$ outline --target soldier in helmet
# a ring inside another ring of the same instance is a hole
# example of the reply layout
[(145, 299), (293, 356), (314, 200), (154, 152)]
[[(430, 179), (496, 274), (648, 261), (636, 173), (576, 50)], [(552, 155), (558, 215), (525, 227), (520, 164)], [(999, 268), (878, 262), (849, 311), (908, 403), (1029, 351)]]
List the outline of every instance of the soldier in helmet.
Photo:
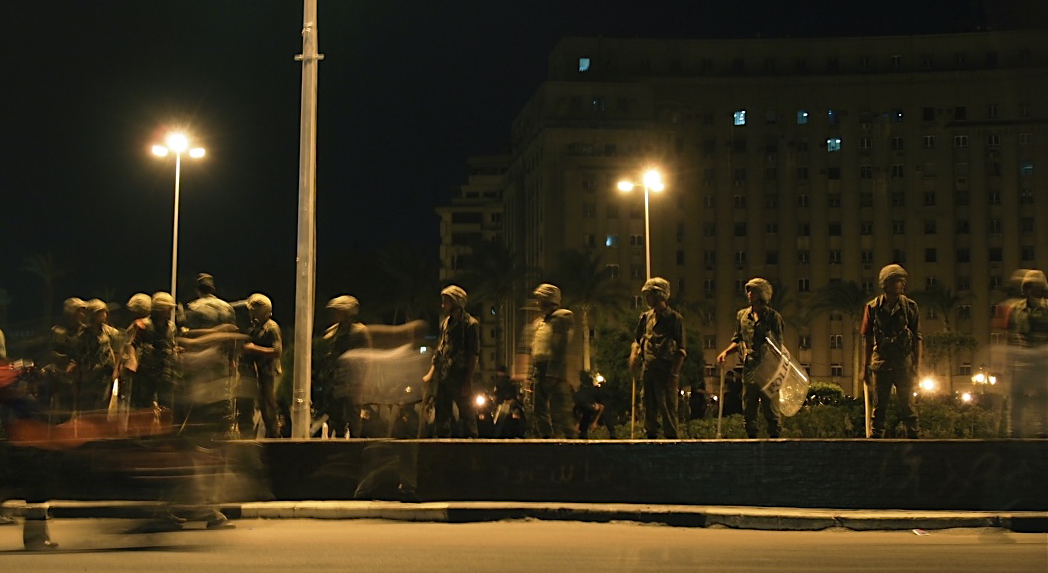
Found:
[(49, 364), (47, 368), (50, 388), (50, 397), (42, 399), (51, 403), (51, 411), (62, 417), (61, 413), (73, 410), (74, 374), (79, 337), (84, 327), (86, 303), (78, 298), (72, 297), (65, 300), (63, 307), (63, 321), (52, 328), (50, 334), (50, 347)]
[(531, 369), (534, 386), (534, 412), (538, 432), (543, 439), (556, 436), (572, 439), (576, 438), (573, 391), (567, 376), (568, 368), (567, 361), (568, 349), (574, 333), (574, 318), (570, 310), (560, 308), (561, 292), (557, 286), (546, 283), (539, 285), (533, 292), (542, 315), (532, 323)]
[(1023, 297), (1010, 306), (1007, 322), (1009, 333), (1009, 358), (1014, 374), (1011, 381), (1009, 395), (1009, 424), (1010, 436), (1016, 438), (1044, 437), (1048, 431), (1048, 384), (1045, 379), (1048, 368), (1048, 298), (1048, 281), (1041, 270), (1030, 270), (1025, 273), (1020, 283)]
[(684, 326), (682, 316), (669, 306), (670, 283), (663, 278), (655, 277), (648, 280), (642, 288), (642, 294), (649, 309), (641, 315), (635, 330), (629, 363), (634, 375), (639, 371), (643, 389), (646, 433), (648, 439), (658, 439), (659, 420), (661, 416), (663, 433), (666, 439), (678, 439), (678, 422), (679, 378), (687, 352)]
[(120, 333), (117, 329), (107, 324), (108, 310), (106, 303), (97, 298), (87, 302), (86, 318), (87, 323), (78, 340), (77, 355), (78, 386), (75, 393), (76, 409), (80, 411), (106, 409), (109, 404), (113, 383), (117, 376), (117, 355), (114, 348), (119, 348)]
[(196, 282), (196, 287), (198, 298), (190, 302), (186, 306), (182, 323), (183, 330), (209, 329), (222, 325), (235, 325), (236, 321), (234, 310), (230, 304), (216, 296), (216, 288), (213, 276), (207, 273), (199, 273)]
[(767, 352), (767, 337), (781, 345), (785, 327), (781, 315), (769, 305), (773, 292), (771, 282), (758, 277), (747, 282), (744, 288), (750, 306), (738, 311), (736, 318), (736, 330), (731, 343), (717, 358), (718, 363), (724, 364), (731, 353), (738, 352), (743, 366), (742, 394), (741, 398), (747, 436), (752, 439), (758, 436), (758, 410), (762, 413), (767, 423), (767, 430), (770, 438), (779, 438), (781, 434), (782, 417), (777, 393), (773, 396), (767, 395), (762, 388), (768, 380), (758, 380), (757, 369)]
[(276, 389), (279, 385), (281, 373), (282, 338), (279, 326), (272, 318), (273, 307), (270, 298), (256, 292), (248, 298), (247, 305), (251, 320), (251, 325), (247, 334), (251, 340), (242, 346), (242, 361), (246, 362), (249, 368), (253, 368), (258, 380), (258, 402), (266, 432), (267, 439), (280, 437), (277, 415)]
[(323, 335), (330, 345), (322, 360), (325, 377), (325, 411), (328, 415), (333, 436), (361, 436), (361, 406), (357, 387), (363, 380), (365, 373), (360, 371), (360, 363), (355, 363), (353, 367), (340, 367), (338, 358), (352, 349), (372, 348), (372, 341), (367, 326), (355, 320), (359, 313), (359, 302), (354, 296), (343, 295), (331, 299), (326, 306), (333, 323)]
[(166, 408), (174, 408), (173, 395), (174, 391), (173, 378), (175, 346), (172, 313), (174, 306), (173, 298), (167, 292), (158, 292), (151, 296), (151, 311), (149, 316), (143, 320), (143, 327), (138, 333), (138, 367), (131, 396), (131, 404), (133, 408), (147, 408), (155, 406)]
[(876, 400), (872, 423), (872, 438), (885, 438), (889, 402), (893, 387), (896, 392), (900, 417), (906, 428), (906, 437), (913, 439), (919, 437), (918, 413), (916, 409), (913, 392), (920, 367), (922, 342), (918, 304), (905, 296), (907, 273), (900, 265), (890, 264), (881, 269), (878, 280), (884, 293), (875, 298), (865, 306), (861, 330), (865, 343), (863, 359), (863, 381), (875, 390)]
[[(474, 439), (479, 435), (472, 400), (472, 380), (479, 361), (479, 322), (466, 311), (467, 294), (465, 290), (452, 284), (441, 291), (442, 310), (447, 315), (441, 323), (439, 341), (434, 353), (431, 367), (422, 379), (426, 389), (423, 405), (424, 411), (420, 421), (420, 437), (452, 437), (453, 407), (457, 406), (459, 414), (459, 425), (465, 427), (464, 434)], [(426, 410), (430, 406), (433, 410), (433, 428), (426, 428)]]
[(133, 385), (137, 383), (135, 379), (139, 366), (139, 359), (142, 353), (143, 335), (151, 309), (152, 303), (150, 295), (139, 293), (132, 296), (125, 307), (131, 315), (132, 321), (125, 329), (118, 354), (120, 383), (120, 403), (125, 406), (131, 404)]

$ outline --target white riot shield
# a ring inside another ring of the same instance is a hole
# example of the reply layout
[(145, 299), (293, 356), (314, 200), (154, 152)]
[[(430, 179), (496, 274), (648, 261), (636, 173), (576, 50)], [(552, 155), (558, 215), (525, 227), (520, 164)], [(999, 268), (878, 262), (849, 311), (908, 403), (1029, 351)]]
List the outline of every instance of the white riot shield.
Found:
[(798, 412), (806, 400), (809, 386), (809, 380), (806, 374), (795, 365), (789, 352), (784, 346), (778, 346), (770, 337), (766, 337), (763, 354), (757, 367), (750, 373), (753, 381), (759, 383), (763, 392), (772, 399), (778, 398), (782, 415), (787, 416), (792, 416)]

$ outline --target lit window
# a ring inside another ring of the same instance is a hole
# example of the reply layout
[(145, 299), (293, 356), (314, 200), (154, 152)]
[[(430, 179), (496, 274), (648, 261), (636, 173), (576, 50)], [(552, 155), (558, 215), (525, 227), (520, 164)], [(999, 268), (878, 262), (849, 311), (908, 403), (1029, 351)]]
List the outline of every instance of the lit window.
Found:
[(841, 147), (841, 138), (829, 138), (826, 140), (827, 146), (827, 151), (831, 152), (840, 151)]
[(833, 109), (827, 111), (828, 120), (828, 124), (832, 126), (837, 124), (837, 114)]
[(580, 57), (578, 63), (578, 72), (585, 72), (589, 70), (591, 63), (591, 59), (587, 57)]
[(808, 124), (808, 112), (805, 110), (799, 110), (797, 113), (797, 124)]
[(734, 125), (740, 126), (746, 124), (746, 110), (739, 110), (734, 113)]
[(608, 247), (618, 247), (619, 243), (619, 236), (616, 234), (610, 234), (606, 236), (606, 240), (605, 245)]

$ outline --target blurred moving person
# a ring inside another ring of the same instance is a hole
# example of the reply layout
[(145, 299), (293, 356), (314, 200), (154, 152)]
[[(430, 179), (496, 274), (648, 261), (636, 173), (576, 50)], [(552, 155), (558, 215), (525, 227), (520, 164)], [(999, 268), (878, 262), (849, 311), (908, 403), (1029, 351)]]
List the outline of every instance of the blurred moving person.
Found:
[(366, 374), (362, 360), (340, 365), (339, 358), (352, 349), (372, 349), (372, 342), (368, 327), (356, 320), (359, 314), (359, 301), (353, 296), (343, 295), (331, 299), (327, 304), (327, 310), (333, 322), (323, 336), (330, 346), (322, 358), (324, 399), (323, 412), (329, 416), (328, 423), (332, 437), (361, 437), (361, 418), (360, 387)]
[(97, 298), (87, 302), (86, 316), (87, 324), (78, 339), (76, 356), (78, 380), (75, 396), (76, 409), (80, 411), (108, 409), (114, 382), (117, 377), (117, 357), (114, 347), (119, 348), (120, 334), (117, 329), (107, 324), (108, 314), (107, 304)]
[(534, 412), (537, 430), (541, 438), (562, 437), (572, 439), (577, 437), (573, 409), (572, 387), (567, 378), (567, 354), (574, 332), (574, 320), (572, 311), (560, 308), (561, 292), (557, 286), (545, 283), (538, 286), (533, 292), (542, 315), (534, 321), (531, 354), (531, 367), (534, 397)]
[(1010, 362), (1013, 369), (1009, 395), (1009, 435), (1014, 438), (1048, 438), (1046, 423), (1048, 419), (1048, 301), (1045, 297), (1048, 292), (1048, 282), (1043, 271), (1031, 270), (1025, 273), (1021, 283), (1022, 299), (1014, 303), (1009, 310), (1007, 321)]

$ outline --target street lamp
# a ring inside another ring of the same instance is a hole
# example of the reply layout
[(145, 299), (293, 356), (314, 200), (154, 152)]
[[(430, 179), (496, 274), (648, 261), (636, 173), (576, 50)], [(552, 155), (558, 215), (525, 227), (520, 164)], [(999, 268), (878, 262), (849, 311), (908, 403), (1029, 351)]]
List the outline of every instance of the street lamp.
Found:
[[(165, 139), (165, 145), (152, 145), (152, 153), (157, 156), (165, 157), (170, 153), (174, 153), (176, 158), (174, 189), (174, 206), (172, 252), (171, 291), (172, 300), (176, 300), (177, 268), (179, 218), (180, 188), (180, 171), (182, 154), (187, 152), (191, 158), (202, 158), (206, 151), (202, 148), (189, 148), (189, 142), (187, 137), (180, 133), (169, 133)], [(171, 316), (174, 317), (174, 309)]]
[[(645, 254), (645, 273), (646, 280), (651, 279), (650, 232), (649, 192), (661, 192), (665, 188), (658, 170), (651, 169), (643, 174), (641, 183), (644, 189), (644, 218), (645, 234), (644, 238)], [(631, 439), (635, 437), (636, 404), (636, 377), (632, 376), (631, 405)], [(628, 180), (622, 180), (617, 184), (618, 189), (625, 193), (631, 192), (638, 184)]]
[[(650, 247), (650, 225), (649, 202), (649, 192), (661, 192), (665, 187), (657, 170), (652, 169), (643, 174), (641, 185), (643, 185), (644, 191), (645, 257), (646, 280), (651, 278)], [(618, 189), (623, 192), (630, 192), (639, 184), (626, 180), (618, 182)]]

